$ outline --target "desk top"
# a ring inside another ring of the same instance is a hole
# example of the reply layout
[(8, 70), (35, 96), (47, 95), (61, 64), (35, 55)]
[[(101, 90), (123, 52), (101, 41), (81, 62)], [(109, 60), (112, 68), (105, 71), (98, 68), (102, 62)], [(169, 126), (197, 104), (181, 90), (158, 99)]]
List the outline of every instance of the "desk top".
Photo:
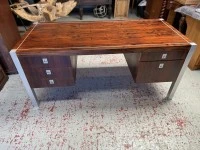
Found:
[(147, 20), (141, 20), (101, 21), (91, 21), (56, 23), (40, 23), (33, 25), (33, 27), (29, 29), (18, 43), (14, 47), (18, 54), (24, 54), (35, 53), (50, 52), (54, 53), (58, 51), (66, 52), (68, 54), (82, 54), (115, 53), (123, 53), (140, 50), (141, 51), (146, 51), (152, 48), (179, 47), (189, 47), (191, 42), (190, 40), (175, 29), (170, 25), (164, 21), (156, 19), (151, 19)]

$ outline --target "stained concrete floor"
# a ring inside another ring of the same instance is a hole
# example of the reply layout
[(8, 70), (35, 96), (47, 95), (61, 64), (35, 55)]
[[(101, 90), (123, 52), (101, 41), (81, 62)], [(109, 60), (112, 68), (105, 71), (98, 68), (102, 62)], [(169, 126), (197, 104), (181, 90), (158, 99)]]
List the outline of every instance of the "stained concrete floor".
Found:
[(94, 55), (78, 56), (77, 82), (75, 86), (60, 88), (36, 89), (36, 94), (41, 102), (39, 110), (33, 108), (28, 97), (26, 92), (18, 75), (10, 75), (9, 80), (3, 89), (0, 93), (0, 149), (44, 149), (83, 150), (146, 150), (200, 150), (200, 71), (191, 71), (187, 69), (172, 101), (163, 101), (171, 83), (141, 84), (135, 84), (133, 81), (125, 60), (122, 54), (116, 54), (114, 55)]

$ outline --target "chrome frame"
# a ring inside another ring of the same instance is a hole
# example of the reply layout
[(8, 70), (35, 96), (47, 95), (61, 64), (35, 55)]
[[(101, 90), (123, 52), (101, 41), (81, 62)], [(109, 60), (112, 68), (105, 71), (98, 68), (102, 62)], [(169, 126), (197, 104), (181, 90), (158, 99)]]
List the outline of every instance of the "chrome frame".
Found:
[(36, 108), (38, 108), (39, 104), (39, 100), (38, 102), (37, 97), (33, 88), (31, 88), (29, 83), (27, 79), (23, 69), (19, 60), (17, 56), (16, 51), (15, 49), (14, 49), (10, 51), (10, 54), (13, 61), (20, 77), (28, 94), (28, 96), (29, 96), (33, 106)]
[(197, 45), (194, 43), (190, 43), (191, 45), (191, 47), (187, 55), (183, 65), (180, 72), (179, 73), (178, 77), (177, 77), (176, 81), (172, 82), (172, 83), (169, 90), (167, 95), (166, 100), (171, 100), (173, 97), (175, 93), (180, 82), (185, 71), (186, 70), (190, 60), (195, 50)]

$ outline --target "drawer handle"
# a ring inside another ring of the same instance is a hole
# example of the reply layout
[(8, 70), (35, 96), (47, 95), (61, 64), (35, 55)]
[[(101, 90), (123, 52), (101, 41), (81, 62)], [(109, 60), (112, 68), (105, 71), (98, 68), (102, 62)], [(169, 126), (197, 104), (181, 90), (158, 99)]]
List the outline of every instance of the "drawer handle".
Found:
[(54, 80), (49, 80), (49, 84), (53, 85), (54, 84)]
[(157, 68), (161, 69), (164, 68), (164, 63), (159, 64), (159, 67)]
[(49, 75), (53, 74), (52, 73), (51, 70), (46, 70), (46, 74)]
[(43, 64), (48, 64), (48, 59), (46, 58), (42, 58)]
[(167, 58), (167, 54), (165, 53), (166, 54), (162, 54), (162, 59), (166, 59)]

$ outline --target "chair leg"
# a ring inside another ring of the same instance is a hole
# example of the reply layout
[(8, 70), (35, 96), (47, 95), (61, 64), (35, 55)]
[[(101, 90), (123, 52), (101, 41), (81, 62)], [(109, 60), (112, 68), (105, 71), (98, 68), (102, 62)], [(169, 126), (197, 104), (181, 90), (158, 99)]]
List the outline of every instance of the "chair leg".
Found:
[(79, 8), (79, 10), (80, 20), (84, 19), (83, 18), (83, 8)]
[(111, 19), (112, 11), (112, 6), (113, 5), (109, 4), (108, 9), (108, 15), (109, 19)]
[(134, 10), (134, 6), (135, 0), (132, 0), (131, 12), (133, 13)]

